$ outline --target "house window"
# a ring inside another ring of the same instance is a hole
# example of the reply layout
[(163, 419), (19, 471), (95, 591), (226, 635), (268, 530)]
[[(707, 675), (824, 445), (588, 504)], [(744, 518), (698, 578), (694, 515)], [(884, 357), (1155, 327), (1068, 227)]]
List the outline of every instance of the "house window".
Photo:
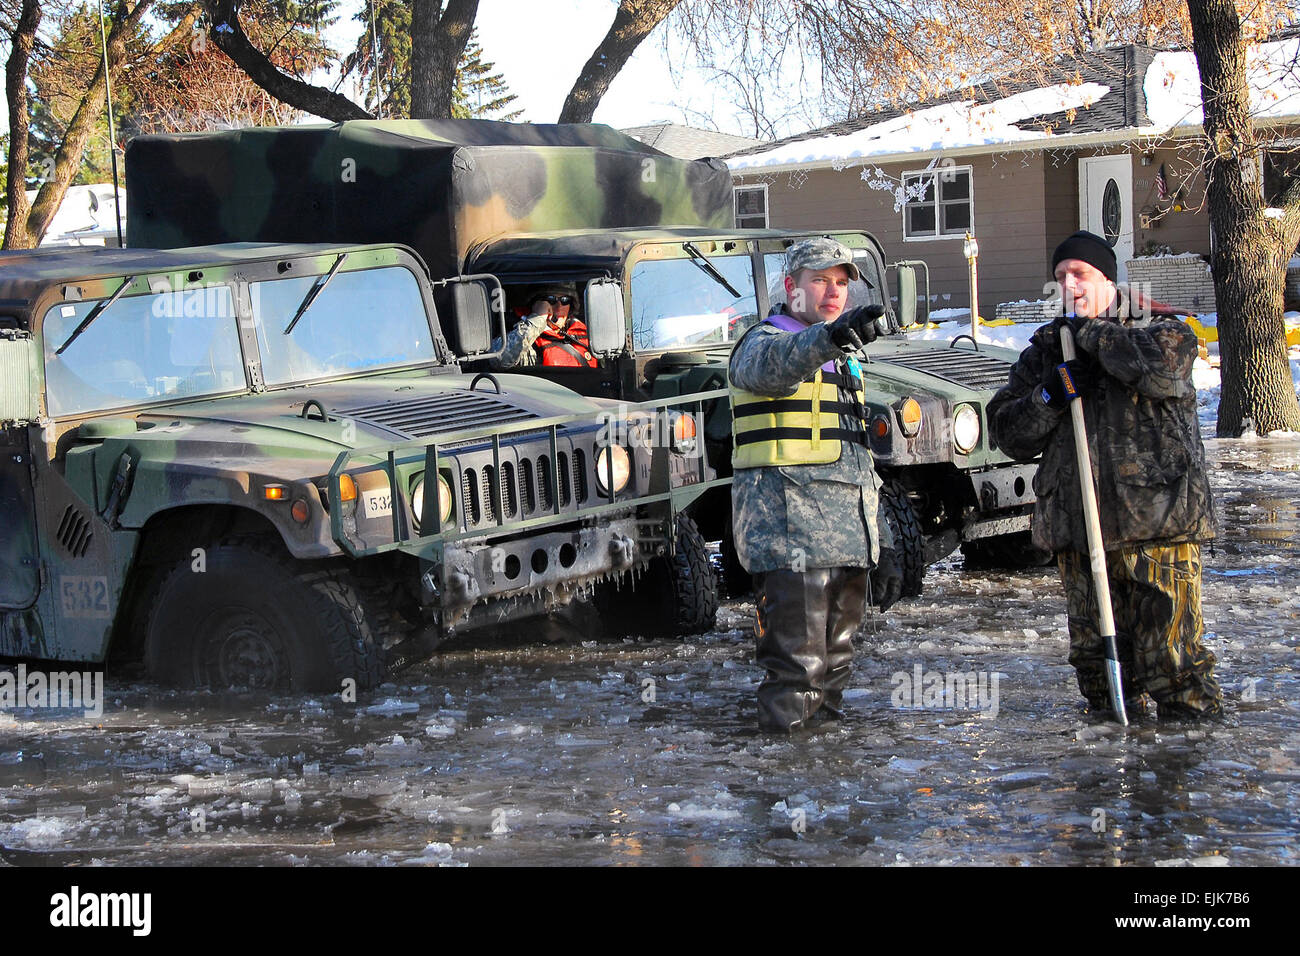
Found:
[(1262, 194), (1266, 206), (1281, 207), (1287, 190), (1300, 178), (1300, 157), (1289, 151), (1269, 151), (1262, 154)]
[(735, 222), (736, 228), (766, 228), (768, 224), (767, 185), (734, 187), (734, 202)]
[(972, 167), (947, 167), (904, 174), (903, 183), (906, 199), (904, 210), (904, 239), (917, 240), (960, 236), (973, 231)]

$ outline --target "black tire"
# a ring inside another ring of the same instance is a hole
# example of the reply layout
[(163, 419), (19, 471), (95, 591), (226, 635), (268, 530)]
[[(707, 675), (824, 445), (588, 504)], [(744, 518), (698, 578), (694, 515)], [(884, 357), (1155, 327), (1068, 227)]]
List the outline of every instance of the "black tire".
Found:
[(346, 678), (355, 680), (357, 690), (373, 689), (385, 678), (382, 637), (349, 570), (335, 564), (299, 562), (290, 556), (278, 541), (262, 537), (228, 538), (204, 549), (204, 569), (200, 574), (188, 558), (176, 563), (162, 579), (154, 595), (145, 638), (145, 664), (153, 679), (176, 687), (246, 688), (303, 691), (340, 691)]
[(1039, 548), (1033, 544), (1030, 532), (1026, 531), (966, 542), (961, 545), (963, 557), (963, 568), (967, 570), (1017, 570), (1050, 564), (1053, 559), (1052, 553)]
[(925, 555), (925, 537), (918, 519), (904, 488), (895, 480), (885, 483), (880, 495), (880, 506), (890, 527), (902, 574), (902, 597), (914, 597), (921, 595), (926, 568)]
[(670, 561), (674, 599), (673, 634), (684, 635), (705, 633), (715, 626), (718, 607), (718, 585), (707, 544), (692, 519), (685, 515), (679, 515), (677, 521), (677, 551)]
[(674, 555), (656, 558), (637, 581), (616, 588), (607, 584), (599, 590), (597, 603), (606, 633), (611, 636), (634, 634), (653, 636), (685, 636), (707, 632), (715, 626), (718, 606), (717, 579), (706, 543), (692, 519), (680, 514), (677, 519), (677, 549)]

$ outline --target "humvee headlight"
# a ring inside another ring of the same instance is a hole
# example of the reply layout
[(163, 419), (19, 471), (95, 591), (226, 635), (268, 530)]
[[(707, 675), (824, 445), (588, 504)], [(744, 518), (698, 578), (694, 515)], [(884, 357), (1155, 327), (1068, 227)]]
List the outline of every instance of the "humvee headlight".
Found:
[[(444, 476), (438, 474), (438, 495), (439, 521), (440, 525), (446, 523), (451, 515), (452, 503), (450, 487)], [(412, 507), (415, 525), (418, 530), (423, 515), (425, 482), (423, 475), (416, 478), (412, 493)]]
[(981, 430), (980, 417), (978, 411), (970, 404), (961, 404), (955, 409), (953, 419), (953, 435), (954, 443), (958, 451), (964, 454), (968, 454), (978, 446)]
[(628, 483), (631, 469), (628, 452), (621, 445), (610, 445), (599, 452), (596, 459), (596, 479), (598, 488), (601, 494), (610, 495), (609, 485), (611, 463), (613, 475), (613, 489), (615, 493), (622, 491)]
[(915, 399), (909, 397), (903, 400), (898, 407), (901, 431), (906, 437), (913, 437), (920, 431), (922, 424), (922, 412), (921, 407)]

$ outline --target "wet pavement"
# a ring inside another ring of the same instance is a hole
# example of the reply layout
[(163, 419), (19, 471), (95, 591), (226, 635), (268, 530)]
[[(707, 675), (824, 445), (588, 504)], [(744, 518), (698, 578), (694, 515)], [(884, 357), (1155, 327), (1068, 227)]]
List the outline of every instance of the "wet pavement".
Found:
[(754, 732), (753, 603), (727, 602), (716, 631), (695, 640), (522, 644), (448, 650), (353, 704), (334, 697), (175, 693), (110, 673), (103, 717), (34, 708), (0, 713), (0, 859), (9, 864), (595, 864), (936, 863), (1236, 865), (1300, 863), (1300, 439), (1206, 442), (1223, 533), (1205, 559), (1206, 633), (1233, 713), (1225, 724), (1184, 725), (1139, 721), (1127, 730), (1085, 714), (1068, 665), (1064, 605), (1054, 570), (964, 573), (959, 554), (931, 570), (923, 597), (869, 617), (856, 654), (847, 718), (788, 741)]

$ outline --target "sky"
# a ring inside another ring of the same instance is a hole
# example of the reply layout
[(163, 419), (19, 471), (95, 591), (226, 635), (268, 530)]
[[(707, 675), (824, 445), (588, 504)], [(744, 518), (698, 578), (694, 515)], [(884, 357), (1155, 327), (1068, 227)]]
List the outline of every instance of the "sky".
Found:
[[(492, 62), (518, 100), (515, 105), (525, 110), (522, 119), (534, 122), (556, 122), (566, 96), (581, 69), (611, 25), (618, 2), (612, 0), (481, 0), (476, 23), (485, 58)], [(711, 115), (722, 132), (746, 134), (708, 71), (691, 65), (694, 58), (680, 42), (670, 41), (667, 52), (663, 43), (667, 28), (662, 25), (644, 41), (614, 81), (595, 113), (595, 121), (621, 128), (663, 121), (684, 122), (682, 107)], [(348, 13), (332, 34), (336, 47), (350, 49), (363, 26), (350, 19), (352, 12), (363, 8), (364, 0), (343, 0)], [(684, 65), (676, 71), (669, 68), (670, 62)]]
[[(505, 79), (527, 121), (554, 122), (577, 75), (613, 21), (617, 0), (481, 0), (476, 23), (485, 55)], [(613, 82), (595, 113), (595, 121), (621, 128), (664, 121), (681, 122), (741, 135), (753, 135), (710, 71), (699, 66), (685, 44), (671, 37), (665, 42), (668, 30), (663, 24), (646, 39)], [(341, 0), (339, 20), (328, 35), (339, 53), (351, 50), (364, 26), (352, 16), (365, 7), (366, 0)], [(0, 124), (7, 128), (7, 110), (0, 96)], [(799, 132), (810, 124), (793, 120), (788, 132)], [(788, 91), (793, 85), (781, 79), (774, 85)], [(344, 95), (355, 95), (355, 91), (343, 88)]]

